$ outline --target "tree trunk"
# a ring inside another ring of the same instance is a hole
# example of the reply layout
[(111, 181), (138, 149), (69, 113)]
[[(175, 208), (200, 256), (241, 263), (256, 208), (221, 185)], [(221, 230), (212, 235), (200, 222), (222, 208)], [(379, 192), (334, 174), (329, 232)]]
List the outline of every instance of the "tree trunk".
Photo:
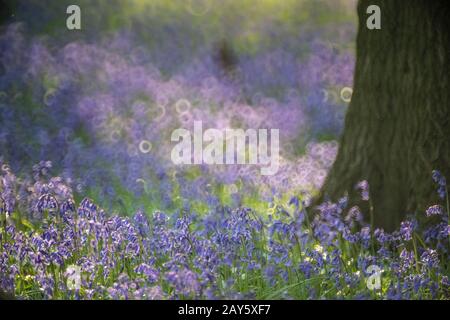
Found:
[[(337, 158), (322, 189), (322, 197), (338, 198), (348, 191), (351, 203), (365, 206), (365, 215), (369, 205), (360, 200), (354, 186), (358, 181), (367, 180), (370, 186), (370, 194), (375, 226), (391, 231), (397, 227), (407, 213), (423, 212), (428, 205), (435, 204), (439, 201), (431, 175), (433, 169), (437, 169), (450, 179), (450, 42), (449, 29), (450, 13), (448, 0), (360, 0), (358, 5), (359, 27), (357, 39), (357, 55), (354, 82), (353, 96), (346, 116), (344, 129)], [(365, 24), (369, 15), (366, 11), (369, 5), (378, 5), (381, 9), (381, 30), (369, 30)]]

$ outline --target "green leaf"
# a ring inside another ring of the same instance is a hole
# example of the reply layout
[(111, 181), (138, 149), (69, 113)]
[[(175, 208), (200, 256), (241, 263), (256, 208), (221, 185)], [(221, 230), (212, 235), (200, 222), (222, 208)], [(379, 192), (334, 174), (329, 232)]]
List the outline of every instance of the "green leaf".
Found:
[(22, 225), (32, 230), (34, 230), (34, 227), (32, 223), (26, 219), (24, 218), (22, 218), (21, 221)]

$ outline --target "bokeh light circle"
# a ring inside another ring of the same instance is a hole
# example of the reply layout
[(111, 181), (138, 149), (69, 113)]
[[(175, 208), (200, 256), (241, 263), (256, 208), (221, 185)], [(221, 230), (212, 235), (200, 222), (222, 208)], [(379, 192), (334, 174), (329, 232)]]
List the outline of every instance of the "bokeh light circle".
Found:
[(121, 136), (121, 132), (118, 130), (113, 130), (110, 135), (110, 138), (112, 142), (118, 142), (120, 140)]
[(166, 112), (165, 106), (163, 105), (158, 105), (157, 108), (159, 111), (159, 112), (158, 116), (154, 118), (155, 121), (159, 121), (160, 120), (165, 116)]
[(152, 145), (150, 141), (146, 140), (142, 140), (139, 144), (139, 148), (140, 152), (145, 154), (148, 153), (152, 150)]
[(208, 13), (211, 9), (213, 4), (213, 0), (186, 0), (186, 8), (189, 13), (195, 16), (202, 16)]
[(345, 102), (348, 103), (350, 102), (352, 97), (353, 91), (353, 89), (349, 87), (345, 87), (341, 89), (340, 95), (341, 99)]
[(127, 149), (127, 154), (131, 157), (137, 156), (138, 155), (138, 151), (136, 147), (137, 146), (131, 145), (129, 145)]
[(238, 193), (238, 186), (237, 188), (236, 184), (230, 184), (229, 186), (229, 190), (230, 194), (234, 194)]
[(181, 99), (177, 101), (175, 105), (176, 112), (179, 114), (183, 114), (187, 112), (191, 109), (191, 103), (186, 99)]

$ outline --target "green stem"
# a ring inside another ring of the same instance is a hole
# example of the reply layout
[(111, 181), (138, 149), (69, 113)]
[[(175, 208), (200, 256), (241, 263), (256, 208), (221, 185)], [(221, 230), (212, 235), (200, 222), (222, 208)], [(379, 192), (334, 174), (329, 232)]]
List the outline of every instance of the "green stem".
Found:
[(370, 226), (371, 240), (371, 244), (372, 256), (375, 256), (374, 238), (374, 217), (372, 201), (370, 199), (369, 202), (370, 210), (369, 208), (370, 216)]
[(419, 258), (417, 249), (416, 240), (416, 236), (414, 232), (413, 236), (413, 240), (412, 238), (413, 243), (413, 247), (415, 255), (415, 260), (416, 270), (418, 274), (420, 271), (418, 262), (419, 260)]

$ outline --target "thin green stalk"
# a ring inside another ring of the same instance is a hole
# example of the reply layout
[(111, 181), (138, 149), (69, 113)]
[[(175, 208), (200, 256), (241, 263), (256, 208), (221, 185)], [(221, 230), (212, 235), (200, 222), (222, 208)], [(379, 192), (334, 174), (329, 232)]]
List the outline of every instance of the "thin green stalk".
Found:
[(374, 212), (372, 202), (370, 199), (369, 202), (370, 210), (369, 208), (370, 218), (370, 226), (371, 240), (371, 244), (372, 256), (375, 256), (375, 252), (374, 237)]
[(416, 270), (419, 274), (420, 270), (419, 265), (418, 263), (419, 259), (417, 247), (416, 242), (415, 238), (416, 239), (415, 233), (414, 232), (412, 239), (414, 252), (415, 256), (415, 260)]

